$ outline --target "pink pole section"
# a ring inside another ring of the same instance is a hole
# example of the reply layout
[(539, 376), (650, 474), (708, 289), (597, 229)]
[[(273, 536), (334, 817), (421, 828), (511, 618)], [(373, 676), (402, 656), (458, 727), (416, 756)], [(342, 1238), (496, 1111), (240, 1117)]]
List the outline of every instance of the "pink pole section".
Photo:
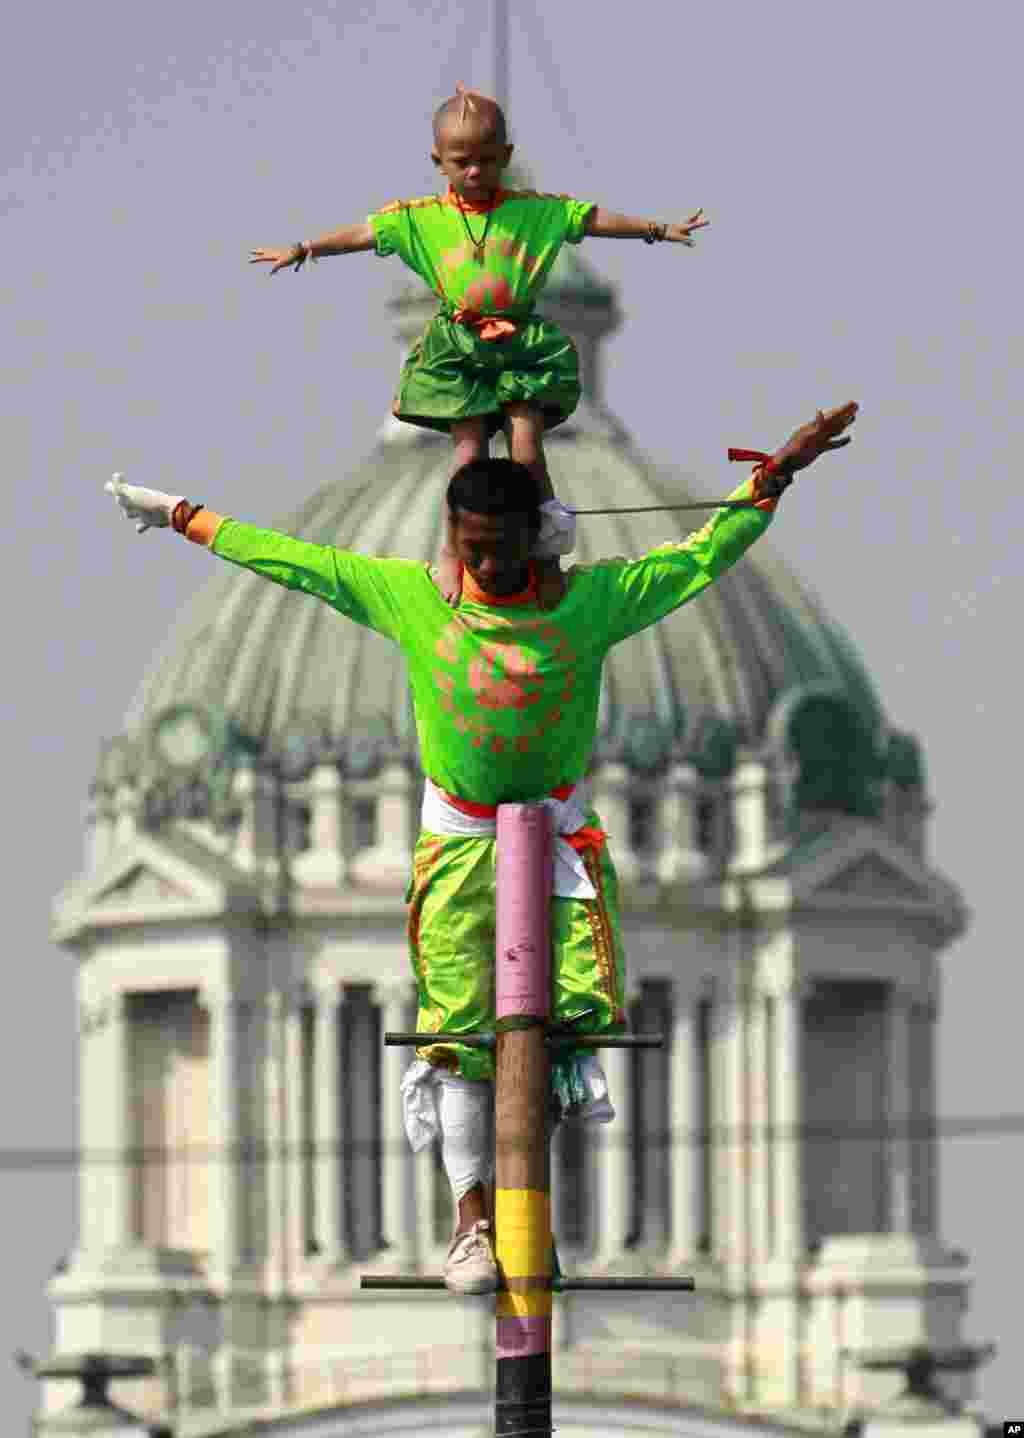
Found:
[(540, 805), (510, 804), (497, 807), (496, 1018), (530, 1015), (547, 1020), (550, 1010), (550, 902), (553, 878), (553, 843), (550, 813)]
[(545, 1032), (551, 1004), (550, 914), (553, 877), (553, 844), (550, 815), (542, 805), (498, 806), (496, 856), (496, 1035), (495, 1124), (496, 1146), (495, 1247), (502, 1286), (496, 1297), (496, 1342), (495, 1432), (499, 1435), (551, 1433), (551, 1231), (547, 1117), (550, 1066)]

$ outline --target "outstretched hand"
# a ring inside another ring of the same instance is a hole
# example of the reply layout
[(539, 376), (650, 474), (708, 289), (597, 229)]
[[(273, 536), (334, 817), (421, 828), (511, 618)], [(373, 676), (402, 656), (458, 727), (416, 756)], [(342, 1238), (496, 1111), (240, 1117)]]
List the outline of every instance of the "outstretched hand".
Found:
[(787, 442), (773, 457), (773, 466), (778, 471), (790, 475), (810, 465), (823, 453), (843, 447), (850, 443), (852, 436), (838, 437), (855, 420), (859, 407), (856, 402), (849, 402), (826, 412), (818, 411), (814, 419), (794, 431)]
[(680, 243), (692, 248), (696, 242), (693, 236), (693, 231), (706, 227), (710, 224), (709, 220), (702, 217), (704, 212), (702, 207), (690, 216), (688, 220), (681, 224), (666, 224), (665, 241)]
[(175, 509), (184, 497), (170, 495), (163, 492), (143, 487), (126, 484), (121, 474), (117, 473), (104, 486), (104, 490), (114, 497), (124, 517), (135, 524), (137, 532), (141, 534), (151, 527), (170, 527)]
[(249, 264), (271, 264), (270, 276), (285, 268), (293, 268), (296, 272), (301, 269), (309, 257), (308, 247), (300, 243), (292, 246), (286, 250), (260, 249), (251, 250)]

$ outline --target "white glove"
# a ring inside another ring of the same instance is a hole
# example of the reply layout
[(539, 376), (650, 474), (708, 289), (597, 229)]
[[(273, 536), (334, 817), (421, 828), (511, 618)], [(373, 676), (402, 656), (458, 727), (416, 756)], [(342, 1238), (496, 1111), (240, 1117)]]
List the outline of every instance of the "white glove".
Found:
[(567, 508), (557, 498), (544, 503), (540, 506), (541, 520), (541, 529), (530, 553), (535, 558), (552, 558), (570, 553), (575, 546), (575, 513)]
[(152, 527), (169, 527), (172, 522), (173, 511), (185, 496), (172, 496), (160, 491), (124, 483), (121, 473), (114, 473), (112, 480), (105, 483), (104, 490), (114, 496), (124, 517), (135, 523), (139, 535)]

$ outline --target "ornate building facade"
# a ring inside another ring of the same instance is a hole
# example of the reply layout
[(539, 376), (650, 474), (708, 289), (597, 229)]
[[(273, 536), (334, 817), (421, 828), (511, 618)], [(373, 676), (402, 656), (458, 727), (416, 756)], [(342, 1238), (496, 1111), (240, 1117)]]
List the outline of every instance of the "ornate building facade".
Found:
[[(55, 937), (77, 958), (80, 1023), (80, 1234), (68, 1267), (51, 1282), (58, 1354), (95, 1350), (151, 1354), (160, 1376), (114, 1390), (127, 1407), (173, 1419), (181, 1435), (226, 1432), (259, 1415), (276, 1431), (357, 1432), (406, 1431), (387, 1404), (407, 1400), (408, 1432), (436, 1412), (447, 1432), (481, 1432), (473, 1405), (492, 1380), (493, 1305), (432, 1294), (361, 1292), (358, 1277), (369, 1270), (438, 1272), (451, 1230), (451, 1201), (437, 1153), (412, 1154), (402, 1129), (398, 1089), (410, 1052), (382, 1047), (383, 1030), (412, 1028), (416, 1006), (405, 942), (405, 889), (422, 785), (403, 665), (396, 647), (310, 600), (226, 567), (200, 592), (142, 685), (119, 736), (105, 746), (92, 787), (85, 864), (56, 902)], [(858, 1371), (856, 1354), (887, 1344), (956, 1345), (970, 1285), (965, 1258), (941, 1240), (936, 1194), (934, 1055), (941, 952), (966, 923), (958, 890), (928, 862), (926, 782), (918, 743), (891, 726), (851, 643), (773, 553), (768, 539), (695, 603), (611, 652), (589, 789), (609, 831), (622, 883), (634, 1027), (667, 1034), (663, 1051), (603, 1051), (617, 1121), (599, 1134), (563, 1129), (553, 1151), (554, 1224), (564, 1267), (583, 1273), (694, 1273), (693, 1296), (563, 1295), (556, 1304), (554, 1361), (566, 1432), (635, 1411), (691, 1412), (688, 1429), (729, 1427), (727, 1416), (830, 1424), (893, 1391), (894, 1378)], [(658, 505), (691, 497), (638, 452), (603, 398), (604, 341), (617, 322), (615, 297), (572, 252), (562, 252), (545, 305), (580, 340), (588, 391), (577, 415), (548, 438), (559, 497), (576, 507)], [(435, 436), (389, 421), (371, 455), (346, 479), (325, 485), (279, 527), (344, 548), (432, 559), (438, 548), (449, 447)], [(641, 514), (582, 524), (577, 558), (644, 550), (681, 532), (673, 514)], [(394, 305), (403, 342), (422, 325), (424, 300), (405, 292)], [(48, 1384), (42, 1411), (52, 1415), (65, 1396)]]

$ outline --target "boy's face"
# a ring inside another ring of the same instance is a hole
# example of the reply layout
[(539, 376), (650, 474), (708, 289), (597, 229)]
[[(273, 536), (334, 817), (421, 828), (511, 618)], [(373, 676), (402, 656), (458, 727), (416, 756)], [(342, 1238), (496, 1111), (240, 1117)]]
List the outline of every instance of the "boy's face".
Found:
[(491, 129), (478, 126), (469, 121), (446, 126), (438, 133), (432, 155), (433, 162), (447, 178), (457, 193), (469, 199), (482, 198), (498, 189), (502, 173), (510, 162), (513, 146), (499, 141)]
[(453, 532), (456, 550), (462, 563), (482, 590), (499, 598), (518, 593), (526, 587), (529, 579), (529, 556), (538, 531), (530, 526), (527, 515), (484, 515), (458, 510)]

